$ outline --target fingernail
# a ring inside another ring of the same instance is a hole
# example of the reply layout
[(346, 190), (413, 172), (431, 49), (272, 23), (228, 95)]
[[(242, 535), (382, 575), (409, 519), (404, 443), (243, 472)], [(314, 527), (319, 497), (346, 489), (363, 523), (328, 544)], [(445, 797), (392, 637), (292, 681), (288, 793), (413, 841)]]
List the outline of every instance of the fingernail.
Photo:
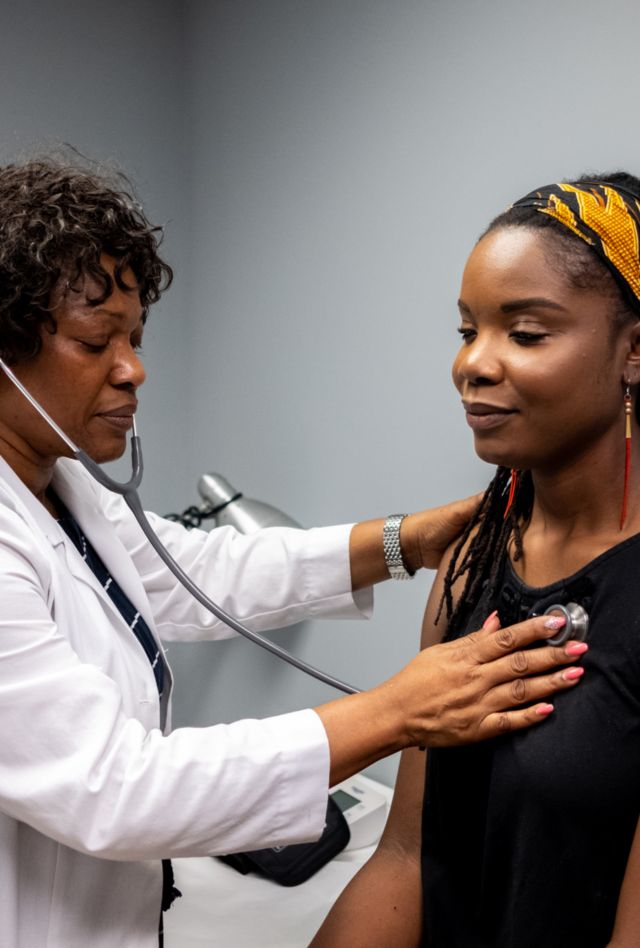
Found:
[(535, 708), (536, 714), (543, 715), (547, 715), (554, 710), (554, 706), (551, 704), (541, 704)]
[(589, 647), (587, 643), (581, 642), (576, 642), (568, 645), (565, 649), (565, 653), (569, 656), (578, 656), (582, 655), (588, 651)]
[(584, 674), (584, 667), (575, 667), (564, 671), (562, 677), (567, 681), (578, 679)]
[(487, 628), (491, 623), (498, 615), (498, 610), (494, 610), (486, 619), (483, 624), (482, 628)]
[(551, 616), (544, 622), (544, 628), (552, 630), (557, 630), (563, 627), (566, 623), (566, 618), (563, 616)]

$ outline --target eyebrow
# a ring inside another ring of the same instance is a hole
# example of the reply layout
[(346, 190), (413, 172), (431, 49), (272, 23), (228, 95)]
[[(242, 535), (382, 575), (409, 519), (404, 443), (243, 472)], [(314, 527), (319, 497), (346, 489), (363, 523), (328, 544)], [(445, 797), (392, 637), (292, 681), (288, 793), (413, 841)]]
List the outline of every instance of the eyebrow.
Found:
[(513, 301), (502, 304), (500, 308), (502, 312), (507, 313), (517, 312), (523, 309), (538, 307), (564, 311), (565, 307), (553, 301), (543, 297), (533, 297)]
[[(503, 303), (500, 307), (501, 312), (508, 314), (516, 313), (523, 310), (534, 308), (543, 308), (552, 309), (558, 311), (565, 311), (565, 307), (549, 299), (542, 297), (531, 297), (529, 298), (519, 299)], [(470, 308), (465, 304), (463, 300), (458, 299), (458, 307), (461, 312), (471, 314)]]
[[(81, 318), (89, 320), (96, 316), (102, 316), (112, 321), (121, 322), (126, 318), (126, 314), (112, 310), (110, 308), (99, 305), (78, 314)], [(143, 317), (141, 313), (138, 322), (142, 322)]]

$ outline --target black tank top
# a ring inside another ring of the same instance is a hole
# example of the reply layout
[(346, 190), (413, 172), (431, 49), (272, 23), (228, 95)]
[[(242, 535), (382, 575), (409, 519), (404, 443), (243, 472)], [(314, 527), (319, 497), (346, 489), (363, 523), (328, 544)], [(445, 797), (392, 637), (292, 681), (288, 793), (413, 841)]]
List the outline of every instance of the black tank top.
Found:
[(525, 586), (505, 559), (495, 595), (485, 593), (459, 634), (475, 630), (495, 607), (505, 626), (556, 603), (578, 602), (588, 610), (590, 621), (584, 678), (576, 688), (553, 697), (555, 710), (545, 723), (485, 743), (459, 748), (435, 749), (429, 752), (423, 818), (422, 870), (424, 901), (423, 945), (433, 948), (604, 948), (610, 938), (626, 862), (640, 812), (640, 534), (607, 551), (571, 577), (540, 589)]

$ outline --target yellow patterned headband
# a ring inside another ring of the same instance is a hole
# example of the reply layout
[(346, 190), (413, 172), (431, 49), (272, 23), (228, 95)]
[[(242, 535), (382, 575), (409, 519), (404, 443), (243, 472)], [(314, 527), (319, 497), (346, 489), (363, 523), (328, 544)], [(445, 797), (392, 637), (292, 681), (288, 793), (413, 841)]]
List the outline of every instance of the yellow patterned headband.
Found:
[(629, 302), (636, 311), (640, 311), (640, 201), (630, 191), (604, 182), (584, 182), (580, 185), (557, 183), (540, 188), (514, 203), (511, 208), (530, 206), (554, 218), (591, 246), (606, 264), (613, 274)]

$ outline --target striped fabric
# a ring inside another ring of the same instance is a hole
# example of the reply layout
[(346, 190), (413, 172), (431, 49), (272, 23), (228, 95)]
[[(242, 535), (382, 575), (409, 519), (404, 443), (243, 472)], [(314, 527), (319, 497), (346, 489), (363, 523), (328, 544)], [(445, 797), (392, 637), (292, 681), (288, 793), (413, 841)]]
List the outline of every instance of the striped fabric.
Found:
[(55, 502), (59, 512), (59, 523), (76, 547), (89, 568), (94, 574), (143, 648), (151, 664), (160, 696), (162, 696), (164, 685), (164, 663), (156, 642), (146, 622), (108, 571), (99, 555), (85, 536), (80, 527), (63, 503), (56, 497)]

